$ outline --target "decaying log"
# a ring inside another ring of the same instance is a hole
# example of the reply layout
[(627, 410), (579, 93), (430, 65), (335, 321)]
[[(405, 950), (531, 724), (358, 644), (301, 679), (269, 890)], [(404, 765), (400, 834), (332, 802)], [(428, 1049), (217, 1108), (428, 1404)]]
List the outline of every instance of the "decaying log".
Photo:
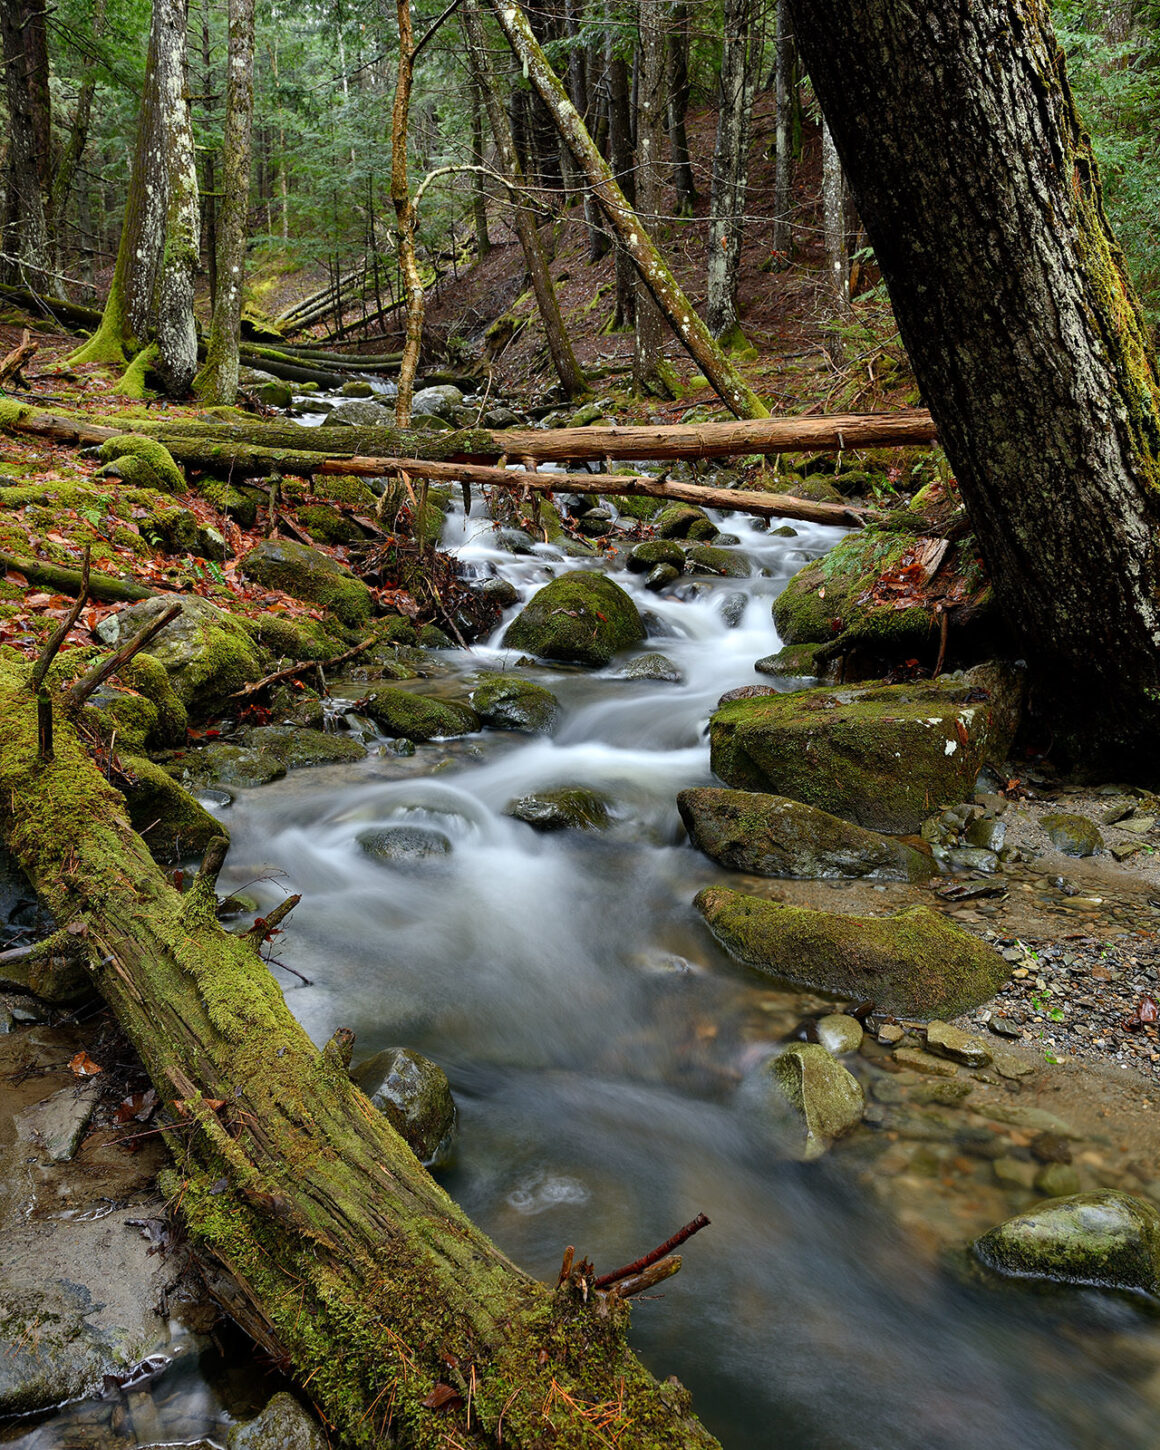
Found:
[(176, 1167), (162, 1182), (197, 1247), (229, 1272), (241, 1315), (315, 1400), (343, 1443), (368, 1450), (503, 1447), (527, 1450), (709, 1450), (716, 1444), (693, 1416), (680, 1386), (655, 1382), (625, 1346), (626, 1311), (615, 1295), (582, 1297), (567, 1283), (554, 1292), (521, 1272), (469, 1221), (349, 1079), (338, 1052), (319, 1053), (292, 1014), (252, 942), (221, 930), (209, 871), (184, 897), (172, 887), (127, 822), (123, 801), (85, 753), (66, 714), (57, 715), (55, 761), (37, 764), (36, 707), (21, 664), (0, 662), (0, 826), (9, 848), (58, 922), (84, 924), (92, 978), (141, 1056), (161, 1099)]
[(22, 371), (24, 366), (39, 349), (39, 341), (32, 339), (29, 331), (25, 329), (20, 343), (0, 361), (0, 387), (5, 385), (10, 378), (19, 384), (22, 380)]
[[(0, 550), (0, 568), (21, 572), (30, 582), (49, 586), (59, 593), (77, 595), (83, 587), (84, 577), (81, 571)], [(145, 586), (90, 570), (87, 589), (93, 597), (110, 602), (134, 602), (155, 597), (158, 592)]]

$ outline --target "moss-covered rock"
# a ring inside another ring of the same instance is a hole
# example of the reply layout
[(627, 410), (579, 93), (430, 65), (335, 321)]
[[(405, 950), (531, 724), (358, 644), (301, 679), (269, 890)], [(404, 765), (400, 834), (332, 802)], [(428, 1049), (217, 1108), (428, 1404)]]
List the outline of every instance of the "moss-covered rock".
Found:
[(677, 684), (684, 683), (685, 675), (679, 666), (662, 652), (648, 652), (629, 659), (617, 672), (616, 678), (631, 680), (644, 680)]
[(117, 435), (101, 444), (98, 455), (104, 464), (116, 464), (126, 458), (132, 458), (144, 465), (147, 472), (137, 471), (137, 476), (131, 478), (132, 468), (127, 471), (116, 470), (117, 475), (138, 486), (152, 488), (162, 492), (183, 493), (187, 487), (184, 475), (165, 445), (154, 439), (134, 434)]
[(373, 689), (366, 698), (363, 710), (385, 734), (422, 743), (437, 738), (462, 736), (478, 730), (481, 722), (475, 711), (465, 704), (440, 700), (398, 688), (386, 686)]
[(437, 1064), (411, 1049), (396, 1047), (381, 1051), (354, 1069), (351, 1076), (377, 1109), (384, 1114), (423, 1164), (433, 1164), (445, 1152), (455, 1126), (456, 1110), (447, 1076)]
[(328, 544), (354, 544), (364, 542), (365, 535), (358, 525), (338, 510), (327, 504), (302, 505), (296, 511), (299, 522), (314, 538)]
[(368, 588), (339, 563), (320, 551), (290, 540), (264, 540), (242, 557), (238, 567), (246, 577), (266, 587), (281, 590), (297, 599), (313, 602), (331, 610), (341, 622), (353, 627), (365, 626), (371, 618), (374, 600)]
[(178, 506), (157, 511), (143, 529), (148, 538), (169, 554), (197, 553), (199, 544), (199, 526), (195, 515), (189, 510)]
[(694, 788), (681, 791), (677, 797), (678, 809), (694, 846), (719, 863), (731, 869), (769, 877), (860, 878), (919, 881), (928, 878), (934, 869), (931, 860), (919, 851), (885, 835), (866, 830), (813, 807), (780, 796), (716, 788)]
[(801, 1155), (804, 1160), (811, 1161), (823, 1155), (835, 1140), (848, 1132), (861, 1121), (864, 1109), (863, 1092), (857, 1080), (818, 1043), (795, 1043), (765, 1066), (764, 1071), (771, 1086), (779, 1092), (798, 1118), (803, 1136)]
[(663, 509), (654, 522), (658, 536), (663, 539), (688, 538), (704, 539), (714, 537), (718, 531), (704, 510), (694, 505), (674, 504)]
[(826, 669), (816, 659), (820, 644), (800, 644), (796, 645), (785, 645), (780, 651), (756, 660), (753, 667), (760, 673), (777, 678), (817, 678)]
[(926, 907), (916, 906), (889, 917), (860, 917), (789, 906), (723, 888), (705, 888), (693, 901), (717, 938), (732, 956), (795, 985), (849, 999), (872, 998), (882, 1011), (923, 1018), (955, 1016), (991, 998), (1007, 978), (1009, 967), (995, 949)]
[(284, 725), (269, 725), (251, 729), (246, 736), (246, 745), (264, 755), (272, 756), (287, 769), (291, 769), (363, 759), (367, 753), (366, 748), (350, 735)]
[(326, 661), (347, 649), (347, 643), (336, 634), (333, 620), (324, 621), (306, 617), (292, 618), (288, 616), (266, 613), (255, 619), (241, 619), (240, 623), (254, 641), (278, 660), (300, 662), (315, 660)]
[[(193, 595), (182, 597), (183, 612), (152, 640), (144, 652), (165, 667), (172, 690), (192, 718), (203, 718), (218, 708), (231, 694), (262, 675), (261, 659), (253, 642), (239, 620), (205, 600)], [(113, 645), (132, 637), (167, 608), (171, 600), (159, 597), (135, 604), (102, 623), (102, 639)], [(112, 619), (116, 627), (105, 629)]]
[(1106, 1191), (1076, 1194), (1043, 1202), (995, 1227), (975, 1241), (972, 1248), (977, 1259), (989, 1269), (1003, 1276), (1074, 1285), (1090, 1285), (1160, 1296), (1160, 1209), (1150, 1202), (1122, 1192)]
[(142, 836), (155, 860), (167, 863), (203, 854), (211, 839), (228, 833), (225, 827), (160, 766), (142, 756), (124, 756), (123, 763), (133, 778), (133, 783), (121, 787), (126, 799), (131, 825)]
[(882, 573), (896, 566), (908, 549), (912, 549), (918, 540), (911, 534), (868, 529), (845, 536), (829, 553), (798, 571), (773, 603), (773, 621), (784, 644), (829, 643), (849, 628), (855, 615), (879, 617), (882, 633), (900, 641), (917, 637), (924, 640), (934, 627), (931, 614), (923, 607), (895, 610), (892, 602), (875, 607), (858, 603)]
[(140, 753), (146, 749), (180, 745), (185, 739), (187, 727), (187, 710), (170, 683), (168, 674), (159, 660), (142, 651), (123, 667), (117, 679), (106, 683), (90, 698), (89, 707), (103, 717), (107, 736), (111, 739), (114, 733), (121, 748)]
[(609, 824), (608, 804), (595, 793), (582, 787), (566, 787), (531, 794), (509, 802), (503, 813), (530, 826), (535, 830), (546, 832), (568, 829), (589, 830), (602, 829)]
[(686, 556), (686, 566), (689, 572), (729, 578), (747, 578), (752, 572), (749, 561), (744, 554), (732, 549), (701, 544), (690, 548)]
[(554, 694), (544, 686), (512, 676), (497, 674), (488, 674), (480, 677), (471, 694), (472, 706), (484, 724), (497, 728), (551, 734), (558, 725), (561, 714), (560, 705)]
[(237, 522), (242, 529), (251, 529), (257, 520), (258, 501), (256, 494), (251, 490), (240, 489), (224, 481), (205, 479), (198, 486), (200, 493), (219, 510)]
[(1058, 812), (1044, 815), (1039, 822), (1054, 847), (1063, 854), (1075, 857), (1084, 857), (1096, 854), (1104, 849), (1104, 841), (1098, 826), (1088, 818), (1074, 813)]
[(664, 563), (670, 565), (679, 571), (683, 570), (685, 562), (685, 551), (677, 542), (667, 539), (658, 539), (643, 542), (634, 546), (627, 556), (626, 563), (630, 571), (648, 574), (657, 564)]
[(547, 659), (605, 666), (617, 652), (643, 640), (646, 632), (633, 600), (619, 586), (602, 574), (572, 571), (550, 582), (533, 597), (504, 633), (503, 644)]
[(289, 1393), (281, 1392), (273, 1396), (258, 1417), (231, 1426), (227, 1439), (228, 1450), (326, 1450), (327, 1441), (317, 1421)]
[(790, 495), (807, 501), (841, 504), (844, 500), (843, 495), (830, 479), (821, 475), (814, 474), (806, 477), (789, 488)]
[(717, 710), (710, 720), (711, 762), (715, 774), (730, 787), (789, 796), (871, 829), (901, 834), (913, 834), (933, 811), (973, 796), (979, 769), (989, 761), (1002, 763), (1013, 739), (1022, 692), (1020, 676), (998, 667), (982, 667), (965, 675), (907, 685), (875, 686), (845, 690), (815, 689), (730, 702)]
[(251, 788), (266, 784), (285, 775), (287, 767), (279, 758), (267, 751), (223, 741), (213, 741), (203, 747), (183, 753), (171, 768), (171, 772), (187, 782), (205, 785)]

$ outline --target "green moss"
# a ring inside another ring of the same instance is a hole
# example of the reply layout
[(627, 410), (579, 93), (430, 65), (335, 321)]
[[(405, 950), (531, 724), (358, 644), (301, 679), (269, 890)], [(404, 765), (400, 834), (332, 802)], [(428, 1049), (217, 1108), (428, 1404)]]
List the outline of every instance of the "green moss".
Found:
[(316, 497), (326, 500), (358, 506), (372, 512), (377, 508), (378, 500), (363, 478), (352, 475), (319, 475), (312, 480), (312, 490)]
[(186, 488), (185, 478), (168, 449), (161, 443), (151, 438), (133, 434), (124, 434), (105, 441), (100, 447), (99, 454), (102, 461), (107, 463), (127, 456), (138, 459), (145, 463), (156, 481), (147, 485), (167, 492), (184, 493)]
[(251, 637), (276, 660), (300, 662), (314, 660), (328, 661), (347, 647), (345, 641), (328, 631), (324, 622), (307, 617), (292, 618), (282, 615), (264, 614), (255, 619), (242, 618), (238, 621)]
[(163, 663), (142, 650), (121, 669), (118, 675), (121, 681), (154, 704), (157, 714), (155, 725), (148, 738), (151, 745), (171, 746), (184, 742), (187, 729), (187, 712), (185, 706), (173, 688)]
[[(912, 536), (869, 529), (845, 536), (829, 553), (798, 571), (773, 603), (773, 621), (784, 644), (827, 643), (843, 632), (856, 608), (857, 601), (887, 569), (893, 568), (916, 540)], [(918, 610), (924, 632), (930, 629), (930, 618), (925, 610)], [(910, 615), (916, 611), (895, 611), (887, 604), (875, 612)]]
[(257, 545), (240, 560), (239, 568), (245, 576), (266, 587), (280, 589), (295, 598), (317, 603), (331, 610), (340, 621), (353, 627), (364, 627), (371, 618), (373, 602), (369, 589), (342, 566), (319, 551), (288, 540), (268, 540)]
[(621, 494), (610, 492), (604, 496), (614, 504), (619, 515), (643, 521), (654, 520), (660, 506), (657, 500), (652, 497)]
[(534, 596), (504, 633), (504, 646), (524, 650), (544, 658), (600, 666), (608, 664), (617, 652), (645, 639), (645, 629), (631, 597), (604, 575), (574, 570), (552, 581)]
[(124, 757), (123, 763), (136, 781), (124, 790), (131, 824), (141, 834), (154, 858), (163, 863), (201, 855), (214, 837), (228, 834), (222, 824), (212, 816), (162, 768), (139, 754)]
[(539, 733), (551, 733), (559, 723), (561, 712), (558, 700), (547, 688), (515, 676), (486, 673), (480, 677), (471, 694), (472, 705), (484, 724), (497, 728), (522, 730)]
[(1074, 1194), (1040, 1204), (994, 1228), (974, 1242), (972, 1249), (979, 1261), (993, 1271), (1009, 1277), (1039, 1280), (1059, 1284), (1089, 1285), (1160, 1296), (1160, 1210), (1147, 1200), (1118, 1191)]
[(223, 480), (206, 480), (199, 482), (198, 490), (215, 508), (231, 517), (244, 529), (251, 529), (256, 522), (258, 505), (256, 495), (250, 490), (244, 491)]
[(127, 397), (141, 399), (151, 396), (152, 391), (146, 387), (146, 376), (153, 370), (160, 357), (160, 350), (156, 344), (152, 344), (135, 354), (118, 383), (117, 391)]
[(296, 511), (299, 522), (313, 538), (327, 544), (355, 544), (365, 541), (365, 535), (359, 526), (337, 510), (325, 504), (302, 505)]
[(479, 718), (471, 708), (461, 703), (438, 700), (395, 687), (380, 687), (369, 692), (364, 708), (367, 715), (388, 735), (420, 742), (472, 733), (480, 728)]

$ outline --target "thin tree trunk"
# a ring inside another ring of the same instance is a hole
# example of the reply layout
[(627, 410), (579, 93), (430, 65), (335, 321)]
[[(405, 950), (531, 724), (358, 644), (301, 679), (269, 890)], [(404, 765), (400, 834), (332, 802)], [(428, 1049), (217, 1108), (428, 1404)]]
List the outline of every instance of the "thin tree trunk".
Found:
[(737, 295), (748, 172), (750, 122), (757, 75), (754, 34), (755, 0), (723, 0), (723, 39), (718, 119), (713, 164), (708, 254), (706, 319), (714, 336), (729, 350), (747, 345), (738, 320)]
[(727, 359), (679, 287), (666, 262), (651, 241), (641, 221), (620, 190), (537, 42), (521, 9), (511, 0), (491, 0), (496, 17), (531, 81), (550, 108), (557, 124), (585, 172), (606, 216), (683, 345), (728, 407), (740, 417), (767, 417), (768, 410)]
[(794, 45), (791, 19), (787, 0), (777, 0), (776, 19), (775, 99), (776, 105), (774, 215), (773, 249), (782, 265), (789, 264), (793, 251), (791, 176), (792, 164), (790, 94), (794, 65)]
[[(851, 313), (847, 216), (847, 188), (842, 166), (829, 128), (823, 119), (821, 136), (823, 168), (823, 220), (827, 293), (834, 318), (839, 324), (847, 320)], [(844, 359), (844, 347), (840, 331), (830, 330), (827, 340), (827, 348), (833, 361), (839, 365)]]
[(409, 191), (407, 159), (408, 127), (413, 76), (414, 42), (410, 0), (397, 0), (396, 7), (399, 41), (398, 75), (392, 113), (392, 153), (391, 196), (396, 216), (396, 242), (406, 304), (405, 341), (397, 384), (396, 422), (401, 428), (409, 425), (414, 384), (420, 353), (425, 306), (425, 297), (415, 250), (416, 219)]
[[(639, 34), (637, 102), (637, 206), (650, 232), (658, 232), (663, 206), (663, 194), (660, 169), (665, 138), (665, 48), (661, 25), (666, 0), (638, 0)], [(633, 372), (635, 390), (665, 398), (677, 396), (677, 381), (674, 369), (664, 358), (663, 348), (669, 334), (663, 316), (640, 273), (636, 278)]]
[[(473, 163), (480, 168), (484, 163), (484, 152), (481, 97), (482, 87), (474, 50), (469, 43), (468, 54), (470, 71), (471, 143)], [(478, 171), (472, 175), (472, 206), (478, 258), (482, 261), (491, 251), (491, 242), (488, 230), (487, 205), (488, 200), (484, 177)]]
[(236, 401), (239, 363), (238, 359), (250, 180), (251, 136), (253, 112), (254, 0), (230, 0), (226, 109), (222, 154), (223, 193), (217, 238), (218, 286), (214, 302), (205, 363), (195, 383), (202, 402), (231, 405)]
[(20, 0), (0, 0), (0, 35), (8, 116), (8, 135), (3, 226), (0, 232), (0, 280), (41, 292), (53, 290), (45, 267), (48, 249), (48, 235), (39, 173), (36, 114), (27, 78), (28, 62), (25, 51), (24, 14)]
[[(218, 234), (217, 211), (218, 193), (214, 145), (204, 147), (202, 160), (203, 184), (201, 200), (201, 249), (207, 260), (207, 270), (211, 309), (216, 303), (218, 279), (218, 263), (217, 240)], [(215, 83), (211, 34), (211, 0), (202, 0), (201, 13), (201, 50), (202, 70), (200, 86), (204, 123), (208, 129), (212, 128), (214, 107), (219, 98)]]
[(1160, 398), (1148, 341), (1122, 255), (1109, 229), (1090, 143), (1078, 116), (1046, 8), (1029, 0), (986, 0), (917, 13), (888, 0), (790, 0), (796, 35), (890, 293), (901, 333), (979, 539), (997, 596), (1039, 681), (1037, 697), (1056, 711), (1049, 725), (1056, 741), (1081, 739), (1091, 754), (1153, 773), (1160, 707)]
[[(93, 101), (96, 89), (97, 63), (95, 55), (88, 54), (83, 61), (82, 76), (68, 138), (52, 178), (49, 203), (46, 209), (46, 220), (50, 233), (49, 242), (55, 265), (63, 272), (61, 264), (66, 214), (78, 171), (88, 139)], [(91, 24), (92, 39), (97, 42), (103, 37), (107, 0), (94, 0)], [(82, 217), (80, 224), (82, 233), (87, 233), (91, 228), (87, 190), (85, 186), (81, 203)], [(84, 258), (89, 258), (89, 271), (84, 280), (91, 281), (92, 242), (90, 237), (81, 243), (82, 272), (84, 276)]]
[(686, 0), (673, 0), (666, 40), (668, 76), (668, 125), (677, 201), (677, 213), (684, 216), (693, 215), (698, 197), (692, 167), (686, 125), (690, 88), (688, 66), (689, 34), (689, 6)]
[[(615, 28), (609, 22), (606, 39), (606, 58), (609, 92), (609, 129), (608, 158), (612, 177), (621, 190), (628, 204), (636, 206), (635, 165), (631, 136), (630, 90), (627, 66), (616, 45)], [(633, 324), (635, 313), (635, 269), (627, 249), (617, 240), (615, 244), (615, 296), (611, 330), (621, 330)], [(611, 15), (611, 7), (606, 4), (605, 13), (607, 20)]]

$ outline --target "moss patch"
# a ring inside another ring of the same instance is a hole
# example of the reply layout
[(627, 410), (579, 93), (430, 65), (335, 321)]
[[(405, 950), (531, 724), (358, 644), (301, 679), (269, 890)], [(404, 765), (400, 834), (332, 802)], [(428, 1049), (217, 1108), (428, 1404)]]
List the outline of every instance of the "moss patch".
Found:
[(633, 600), (620, 587), (603, 575), (585, 572), (569, 572), (541, 589), (508, 627), (503, 642), (506, 647), (525, 650), (542, 658), (600, 666), (607, 664), (617, 652), (645, 639), (645, 629)]
[(130, 480), (165, 492), (182, 493), (186, 490), (186, 479), (168, 449), (155, 439), (134, 434), (124, 434), (102, 442), (99, 453), (102, 462), (112, 463), (127, 457), (136, 459), (147, 468), (149, 478)]
[(239, 561), (239, 569), (246, 577), (270, 588), (280, 589), (294, 598), (317, 603), (331, 610), (342, 623), (355, 627), (365, 626), (372, 616), (373, 599), (369, 589), (338, 563), (319, 551), (289, 540), (266, 540), (256, 546)]

